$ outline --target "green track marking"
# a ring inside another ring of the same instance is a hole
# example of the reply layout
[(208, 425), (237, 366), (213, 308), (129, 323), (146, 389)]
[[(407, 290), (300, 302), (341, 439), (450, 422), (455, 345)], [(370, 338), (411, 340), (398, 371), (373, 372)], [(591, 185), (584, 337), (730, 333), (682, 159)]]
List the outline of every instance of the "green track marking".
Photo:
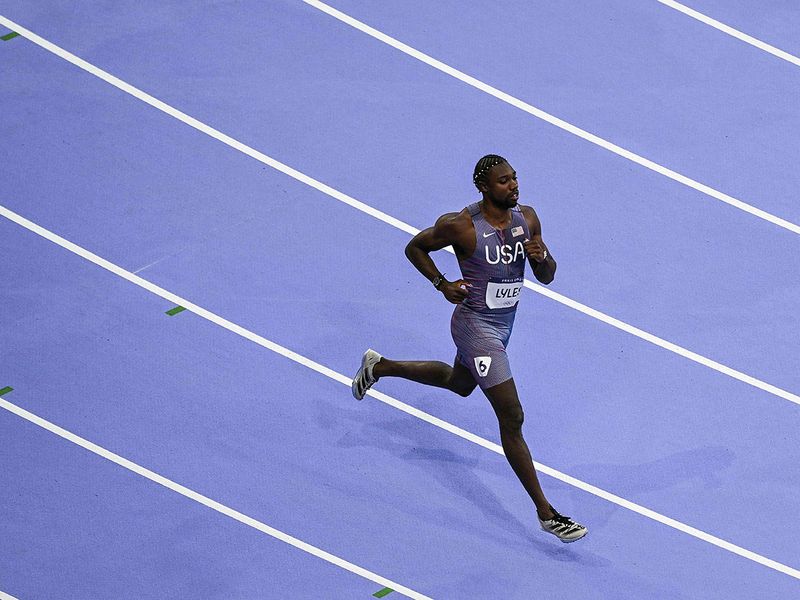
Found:
[(13, 389), (12, 387), (5, 387), (1, 389), (0, 390), (0, 396), (4, 395), (14, 390)]
[(11, 33), (5, 35), (1, 37), (0, 38), (4, 41), (8, 41), (14, 38), (19, 36), (20, 34), (15, 32), (11, 32)]
[(381, 598), (393, 592), (393, 590), (392, 589), (387, 587), (382, 589), (377, 592), (376, 592), (372, 595), (377, 598)]
[(186, 310), (187, 309), (181, 306), (177, 306), (165, 312), (166, 315), (173, 316), (181, 312)]

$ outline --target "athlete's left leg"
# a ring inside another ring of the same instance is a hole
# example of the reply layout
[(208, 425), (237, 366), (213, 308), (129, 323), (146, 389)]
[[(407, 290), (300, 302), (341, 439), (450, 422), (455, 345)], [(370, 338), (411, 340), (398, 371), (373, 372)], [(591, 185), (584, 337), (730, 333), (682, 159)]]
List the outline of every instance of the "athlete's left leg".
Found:
[(501, 441), (504, 452), (509, 463), (525, 489), (533, 501), (540, 519), (546, 520), (553, 518), (553, 511), (540, 485), (530, 452), (522, 433), (522, 427), (524, 420), (524, 414), (513, 378), (483, 390), (490, 402), (496, 414), (499, 424)]
[(563, 542), (573, 542), (585, 536), (588, 531), (586, 527), (555, 511), (546, 498), (541, 488), (535, 468), (527, 445), (522, 434), (522, 426), (524, 419), (523, 411), (519, 400), (513, 378), (483, 390), (493, 407), (498, 418), (503, 449), (509, 463), (535, 504), (539, 521), (543, 530), (556, 536)]

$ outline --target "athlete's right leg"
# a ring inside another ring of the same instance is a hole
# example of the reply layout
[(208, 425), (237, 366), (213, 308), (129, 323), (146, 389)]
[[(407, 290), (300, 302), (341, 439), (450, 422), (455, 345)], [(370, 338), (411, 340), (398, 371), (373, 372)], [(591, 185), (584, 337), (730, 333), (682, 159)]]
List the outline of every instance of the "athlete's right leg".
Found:
[(382, 357), (380, 361), (373, 366), (372, 373), (376, 380), (382, 377), (399, 377), (427, 385), (434, 386), (447, 389), (463, 397), (469, 396), (477, 385), (469, 369), (462, 364), (456, 359), (452, 367), (441, 361), (395, 361)]

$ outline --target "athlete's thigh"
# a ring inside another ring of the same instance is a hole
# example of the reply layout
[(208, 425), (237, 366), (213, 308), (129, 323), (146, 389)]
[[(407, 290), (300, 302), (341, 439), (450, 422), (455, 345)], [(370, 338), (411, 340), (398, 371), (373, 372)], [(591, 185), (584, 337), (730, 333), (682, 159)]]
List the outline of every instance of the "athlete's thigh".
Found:
[(454, 317), (451, 321), (451, 333), (458, 352), (458, 360), (465, 368), (469, 370), (474, 380), (483, 390), (504, 382), (512, 377), (510, 365), (506, 351), (505, 342), (508, 336), (507, 327), (499, 326), (492, 322), (477, 315), (463, 311), (454, 313)]
[(504, 420), (508, 419), (516, 421), (523, 419), (523, 410), (520, 402), (514, 380), (515, 379), (511, 378), (503, 382), (488, 388), (483, 388), (484, 393), (491, 404), (499, 420)]

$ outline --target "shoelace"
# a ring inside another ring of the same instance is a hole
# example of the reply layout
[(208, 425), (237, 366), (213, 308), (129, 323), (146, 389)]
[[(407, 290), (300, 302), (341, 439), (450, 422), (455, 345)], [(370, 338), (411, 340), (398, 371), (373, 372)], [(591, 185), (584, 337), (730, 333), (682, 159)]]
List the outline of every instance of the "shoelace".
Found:
[(562, 515), (554, 510), (554, 516), (551, 520), (568, 528), (575, 527), (581, 528), (581, 526), (574, 522), (570, 517)]
[(570, 517), (562, 515), (558, 513), (555, 513), (553, 520), (565, 524), (571, 524), (575, 523), (572, 521)]

